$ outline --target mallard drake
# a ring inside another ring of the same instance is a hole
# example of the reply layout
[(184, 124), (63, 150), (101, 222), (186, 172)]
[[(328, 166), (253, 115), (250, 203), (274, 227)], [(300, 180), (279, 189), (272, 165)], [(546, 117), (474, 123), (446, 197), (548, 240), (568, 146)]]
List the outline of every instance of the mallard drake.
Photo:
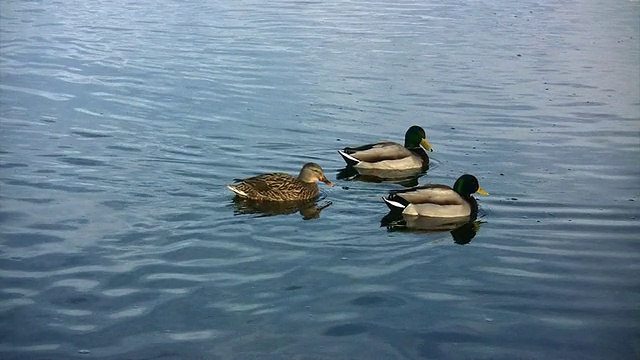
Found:
[(429, 158), (424, 148), (432, 152), (432, 148), (426, 139), (426, 133), (420, 126), (414, 125), (409, 128), (405, 134), (404, 146), (393, 142), (383, 142), (364, 145), (357, 147), (347, 147), (338, 151), (348, 165), (360, 170), (393, 170), (398, 171), (402, 170), (423, 169), (427, 169), (429, 162)]
[(297, 178), (285, 173), (272, 173), (255, 176), (250, 178), (237, 180), (236, 183), (227, 185), (227, 187), (239, 197), (248, 199), (264, 201), (295, 201), (316, 198), (319, 194), (319, 190), (316, 181), (321, 181), (332, 187), (333, 183), (326, 178), (320, 166), (315, 163), (307, 163), (302, 168)]
[(434, 184), (402, 190), (391, 191), (389, 195), (383, 199), (392, 212), (400, 212), (405, 215), (445, 218), (460, 217), (466, 217), (476, 213), (478, 208), (477, 201), (471, 195), (476, 192), (483, 195), (489, 194), (481, 188), (475, 176), (467, 174), (464, 174), (456, 180), (453, 188), (445, 185)]

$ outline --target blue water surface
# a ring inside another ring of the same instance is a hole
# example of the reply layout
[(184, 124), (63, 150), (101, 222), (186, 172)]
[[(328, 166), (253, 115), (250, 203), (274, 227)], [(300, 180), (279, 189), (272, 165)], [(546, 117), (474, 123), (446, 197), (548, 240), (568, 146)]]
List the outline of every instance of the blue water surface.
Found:
[[(426, 1), (404, 0), (392, 2), (256, 0), (238, 1), (1, 1), (0, 5), (0, 359), (637, 359), (640, 355), (640, 179), (640, 1)], [(450, 232), (390, 231), (379, 222), (387, 211), (380, 197), (403, 185), (335, 179), (344, 165), (336, 149), (381, 140), (401, 141), (405, 130), (414, 123), (423, 126), (434, 149), (431, 168), (418, 182), (452, 184), (461, 173), (474, 173), (491, 196), (479, 198), (481, 227), (467, 245), (456, 244)], [(333, 203), (310, 220), (296, 212), (272, 216), (244, 213), (224, 186), (235, 179), (273, 171), (295, 173), (309, 160), (320, 164), (336, 187), (322, 186), (322, 202)]]

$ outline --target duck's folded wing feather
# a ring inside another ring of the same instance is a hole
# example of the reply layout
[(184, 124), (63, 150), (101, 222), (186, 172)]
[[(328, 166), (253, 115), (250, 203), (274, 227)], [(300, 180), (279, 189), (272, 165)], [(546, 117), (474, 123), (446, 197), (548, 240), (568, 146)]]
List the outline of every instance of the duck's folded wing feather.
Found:
[(356, 148), (347, 148), (343, 149), (344, 152), (355, 157), (361, 161), (370, 162), (375, 162), (385, 160), (390, 160), (401, 159), (412, 155), (411, 151), (410, 151), (403, 146), (399, 144), (391, 142), (383, 142), (380, 143), (364, 145)]
[(256, 177), (254, 178), (245, 179), (243, 182), (244, 185), (256, 191), (262, 192), (263, 191), (269, 191), (271, 188), (268, 182), (261, 178)]
[(285, 188), (289, 187), (294, 182), (295, 178), (287, 174), (281, 173), (273, 173), (267, 174), (260, 175), (242, 180), (242, 184), (260, 192)]
[(424, 187), (412, 189), (396, 193), (396, 195), (401, 197), (411, 204), (429, 204), (437, 206), (458, 205), (464, 204), (465, 202), (461, 196), (448, 186), (427, 186), (429, 187)]

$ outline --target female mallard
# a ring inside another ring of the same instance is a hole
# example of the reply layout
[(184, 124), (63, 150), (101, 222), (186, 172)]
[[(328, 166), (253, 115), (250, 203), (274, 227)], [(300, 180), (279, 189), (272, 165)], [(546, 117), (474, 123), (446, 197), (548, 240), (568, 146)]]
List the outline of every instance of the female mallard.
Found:
[(445, 218), (469, 216), (476, 213), (478, 208), (477, 201), (470, 195), (476, 192), (483, 195), (488, 195), (488, 193), (479, 187), (478, 180), (472, 175), (466, 174), (458, 178), (452, 188), (448, 186), (435, 184), (403, 190), (391, 191), (388, 197), (383, 199), (392, 212), (399, 211), (404, 215), (435, 217)]
[(316, 181), (322, 181), (330, 186), (334, 185), (325, 176), (320, 166), (314, 163), (307, 163), (302, 168), (297, 178), (285, 173), (273, 173), (265, 174), (245, 179), (238, 180), (237, 183), (226, 186), (239, 197), (248, 199), (264, 201), (292, 201), (310, 199), (317, 197), (320, 193)]
[(405, 139), (404, 146), (393, 142), (382, 142), (373, 144), (369, 144), (353, 148), (347, 147), (338, 151), (348, 165), (358, 170), (404, 170), (427, 169), (429, 162), (429, 157), (421, 145), (427, 150), (432, 151), (432, 148), (426, 139), (426, 133), (422, 127), (414, 125), (408, 129), (405, 135)]

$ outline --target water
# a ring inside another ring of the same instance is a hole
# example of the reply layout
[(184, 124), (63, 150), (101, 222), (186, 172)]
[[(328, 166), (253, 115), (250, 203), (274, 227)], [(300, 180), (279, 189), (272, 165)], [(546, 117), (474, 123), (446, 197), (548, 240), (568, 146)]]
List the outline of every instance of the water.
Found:
[[(640, 299), (638, 227), (640, 192), (640, 3), (636, 1), (463, 1), (338, 2), (272, 1), (149, 2), (124, 0), (84, 2), (3, 1), (0, 5), (0, 318), (0, 356), (4, 359), (513, 359), (632, 359), (640, 357)], [(335, 149), (385, 139), (400, 141), (406, 128), (422, 124), (434, 149), (430, 171), (418, 181), (451, 184), (462, 172), (474, 173), (491, 196), (480, 198), (482, 224), (469, 244), (457, 245), (450, 233), (390, 232), (379, 224), (387, 209), (379, 198), (399, 184), (335, 180), (343, 164)], [(322, 202), (333, 203), (309, 220), (298, 212), (273, 216), (243, 213), (224, 186), (232, 180), (270, 171), (296, 172), (307, 161), (318, 162), (337, 187), (322, 186)]]

